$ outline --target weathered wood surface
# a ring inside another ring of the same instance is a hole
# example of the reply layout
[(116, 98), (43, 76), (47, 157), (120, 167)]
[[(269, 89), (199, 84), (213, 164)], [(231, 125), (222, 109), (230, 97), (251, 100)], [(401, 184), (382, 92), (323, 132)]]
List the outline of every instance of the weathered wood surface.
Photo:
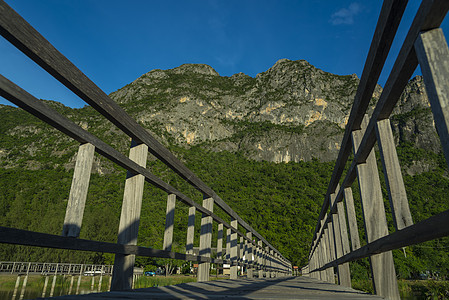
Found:
[[(361, 119), (359, 116), (364, 114), (368, 106), (379, 77), (388, 54), (404, 11), (406, 7), (407, 1), (384, 1), (376, 27), (367, 58), (362, 74), (359, 86), (357, 90), (353, 106), (350, 114), (338, 157), (327, 192), (325, 199), (329, 199), (329, 195), (334, 192), (344, 169), (347, 160), (351, 151), (351, 132), (360, 125)], [(320, 220), (323, 218), (329, 206), (329, 201), (325, 201), (321, 210), (315, 232), (316, 235), (319, 230)]]
[[(201, 224), (200, 234), (199, 255), (209, 257), (211, 256), (212, 229), (213, 229), (212, 223), (213, 221), (211, 217), (204, 214), (202, 215)], [(208, 281), (209, 279), (210, 267), (210, 263), (206, 262), (201, 262), (203, 263), (199, 263), (198, 270), (198, 281)], [(205, 198), (203, 201), (203, 206), (212, 212), (214, 208), (214, 198)]]
[[(338, 213), (332, 214), (333, 235), (334, 233), (335, 252), (336, 258), (342, 257), (344, 253), (343, 250), (343, 245), (340, 224), (340, 219)], [(348, 263), (343, 263), (345, 264), (338, 265), (337, 269), (338, 279), (338, 283), (341, 285), (350, 287), (351, 283), (350, 272)], [(332, 193), (330, 196), (332, 205), (335, 203), (335, 199), (336, 195)]]
[(194, 238), (195, 215), (196, 209), (193, 205), (189, 208), (188, 225), (187, 229), (186, 248), (186, 254), (193, 254)]
[(377, 122), (376, 133), (382, 163), (384, 172), (385, 180), (389, 196), (391, 211), (392, 209), (393, 219), (396, 230), (400, 230), (413, 224), (413, 223), (402, 175), (392, 131), (389, 118)]
[[(357, 165), (357, 173), (359, 185), (366, 236), (368, 243), (389, 234), (378, 170), (374, 149), (373, 148), (365, 163)], [(380, 295), (389, 299), (400, 299), (393, 259), (392, 252), (387, 252), (371, 256), (370, 261), (374, 289), (376, 294)], [(368, 116), (366, 115), (362, 125), (362, 129), (353, 132), (353, 141), (354, 153), (356, 153), (368, 122)]]
[(167, 251), (171, 251), (172, 247), (173, 236), (174, 226), (175, 208), (176, 200), (176, 195), (172, 194), (169, 194), (167, 198), (166, 217), (164, 236), (163, 249)]
[(75, 237), (79, 237), (82, 222), (89, 184), (95, 150), (95, 146), (89, 143), (79, 145), (76, 162), (67, 206), (62, 233), (63, 236)]
[[(356, 154), (353, 162), (350, 167), (342, 184), (342, 188), (350, 187), (355, 179), (356, 168), (357, 164), (365, 161), (376, 141), (375, 134), (376, 121), (388, 118), (396, 104), (404, 88), (417, 66), (418, 62), (414, 48), (414, 44), (420, 31), (424, 31), (439, 27), (449, 8), (449, 1), (443, 0), (435, 0), (433, 1), (423, 1), (415, 17), (383, 90), (361, 142), (358, 153)], [(334, 191), (336, 186), (339, 181), (349, 155), (349, 149), (346, 137), (346, 132), (352, 132), (355, 128), (349, 128), (351, 123), (351, 117), (354, 110), (353, 106), (341, 147), (328, 190), (328, 195)], [(392, 1), (385, 1), (383, 5), (381, 13), (365, 67), (370, 59), (371, 51), (377, 35), (381, 35), (381, 31), (378, 31), (380, 22), (383, 18), (384, 8), (388, 9), (392, 15), (396, 14), (399, 19), (403, 11), (395, 9), (391, 10), (390, 6)], [(323, 218), (325, 212), (329, 207), (329, 203), (325, 201), (322, 208), (319, 219)], [(318, 222), (314, 237), (314, 241), (318, 240), (321, 233)], [(354, 105), (359, 107), (357, 114), (363, 116), (366, 110), (361, 110), (357, 103), (358, 99), (357, 94)], [(364, 69), (359, 87), (363, 85), (364, 77), (365, 69)], [(342, 193), (339, 192), (337, 196), (337, 202), (341, 200)], [(403, 2), (404, 6), (401, 10), (405, 9), (405, 5), (407, 1), (396, 1)], [(313, 251), (315, 245), (313, 242), (311, 249)], [(388, 27), (383, 30), (390, 30)], [(402, 5), (397, 3), (393, 5)], [(389, 38), (393, 39), (394, 35)]]
[[(117, 243), (123, 245), (137, 245), (138, 232), (140, 220), (143, 192), (145, 179), (143, 175), (128, 172), (125, 184), (118, 234)], [(124, 290), (131, 289), (132, 286), (133, 272), (135, 260), (135, 255), (128, 255), (116, 254), (115, 256), (111, 290)], [(145, 168), (147, 162), (148, 146), (132, 139), (129, 157), (132, 161)]]
[(449, 86), (448, 82), (449, 78), (449, 51), (447, 43), (442, 30), (440, 28), (420, 33), (418, 38), (415, 43), (415, 47), (423, 75), (424, 80), (435, 123), (442, 146), (446, 161), (449, 167)]
[(358, 228), (355, 210), (353, 196), (352, 189), (353, 188), (349, 187), (344, 189), (344, 195), (348, 219), (349, 230), (351, 239), (351, 247), (352, 251), (356, 250), (356, 249), (360, 248), (360, 241)]
[[(435, 239), (444, 237), (449, 235), (449, 210), (448, 210), (425, 220), (410, 226), (374, 241), (340, 258), (322, 267), (324, 269), (329, 267), (336, 266), (344, 262), (348, 262), (367, 257), (373, 254), (377, 254), (388, 251), (404, 247), (421, 243)], [(314, 271), (314, 268), (310, 266), (310, 271)]]
[[(238, 251), (237, 234), (235, 233), (231, 233), (230, 244), (230, 260), (233, 261), (237, 261), (238, 255)], [(231, 266), (230, 271), (230, 278), (233, 279), (237, 279), (238, 267), (236, 266)], [(236, 220), (231, 220), (231, 226), (235, 227), (235, 229), (238, 225), (238, 221)]]
[(281, 278), (261, 279), (217, 280), (206, 282), (199, 282), (160, 287), (137, 289), (127, 292), (114, 292), (98, 293), (83, 295), (57, 297), (56, 299), (162, 299), (343, 299), (384, 299), (378, 296), (372, 295), (359, 291), (350, 288), (332, 284), (307, 277), (285, 277)]

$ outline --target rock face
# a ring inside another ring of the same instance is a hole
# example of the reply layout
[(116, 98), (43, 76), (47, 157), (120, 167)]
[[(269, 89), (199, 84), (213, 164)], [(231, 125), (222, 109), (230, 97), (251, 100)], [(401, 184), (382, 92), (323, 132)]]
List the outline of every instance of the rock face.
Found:
[[(281, 59), (272, 67), (254, 78), (239, 72), (229, 77), (222, 77), (210, 66), (202, 64), (185, 64), (170, 70), (153, 70), (143, 75), (131, 83), (111, 94), (112, 98), (165, 145), (175, 145), (187, 148), (197, 146), (216, 151), (228, 151), (242, 154), (250, 159), (276, 162), (307, 161), (314, 159), (329, 161), (336, 159), (359, 81), (356, 75), (339, 76), (320, 70), (303, 60), (293, 61)], [(0, 136), (0, 166), (7, 168), (18, 166), (33, 169), (61, 166), (65, 168), (73, 168), (77, 143), (64, 135), (56, 135), (55, 130), (39, 122), (23, 111), (9, 106), (0, 106), (1, 128), (5, 134)], [(434, 154), (440, 152), (440, 143), (435, 129), (422, 78), (417, 76), (408, 84), (391, 118), (397, 144), (406, 144), (417, 149), (431, 150)], [(55, 108), (84, 128), (104, 139), (122, 152), (127, 154), (128, 140), (124, 133), (112, 126), (91, 108), (70, 109), (57, 102), (47, 102)], [(432, 163), (421, 160), (409, 164), (407, 171), (412, 174), (432, 169)], [(96, 161), (98, 173), (113, 172), (113, 163)], [(382, 91), (381, 87), (377, 85), (368, 111), (372, 110)], [(19, 138), (23, 140), (24, 147), (16, 142)]]
[[(187, 64), (171, 70), (156, 70), (150, 71), (123, 88), (111, 94), (110, 96), (166, 143), (173, 143), (186, 147), (201, 145), (217, 151), (241, 152), (250, 159), (283, 162), (317, 159), (327, 161), (336, 159), (344, 131), (359, 81), (356, 75), (341, 76), (328, 73), (316, 68), (304, 60), (295, 61), (280, 59), (273, 67), (253, 78), (242, 73), (235, 74), (230, 77), (222, 77), (213, 69), (206, 65)], [(392, 125), (397, 135), (397, 142), (401, 139), (410, 140), (419, 147), (428, 148), (435, 152), (439, 152), (439, 142), (435, 137), (432, 121), (427, 118), (423, 120), (408, 119), (405, 123), (397, 121)], [(426, 111), (428, 104), (422, 80), (419, 76), (410, 82), (394, 114), (402, 116), (409, 114), (418, 108)], [(377, 85), (369, 111), (373, 108), (382, 91), (381, 87)]]

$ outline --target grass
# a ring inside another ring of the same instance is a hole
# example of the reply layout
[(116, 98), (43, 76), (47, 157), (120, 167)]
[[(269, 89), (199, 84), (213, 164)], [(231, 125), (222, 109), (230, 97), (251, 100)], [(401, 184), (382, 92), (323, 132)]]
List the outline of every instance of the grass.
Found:
[[(192, 276), (179, 275), (167, 276), (169, 277), (161, 276), (148, 277), (146, 276), (141, 276), (136, 279), (134, 284), (134, 288), (142, 288), (172, 285), (196, 281), (196, 277)], [(41, 297), (45, 282), (45, 276), (39, 275), (29, 275), (27, 281), (25, 298), (32, 298)], [(0, 275), (0, 300), (5, 299), (11, 299), (16, 283), (17, 277), (16, 275)], [(82, 293), (98, 292), (99, 276), (92, 277), (90, 276), (82, 276), (79, 291)], [(68, 295), (72, 276), (64, 276), (57, 276), (54, 291), (54, 296)], [(108, 291), (110, 276), (103, 276), (102, 280), (101, 291), (103, 292)], [(49, 296), (54, 276), (49, 276), (46, 291), (46, 296)], [(71, 294), (75, 294), (75, 293), (79, 276), (74, 276), (73, 285)], [(20, 294), (25, 276), (21, 276), (18, 292)], [(217, 278), (211, 277), (212, 280)], [(92, 286), (92, 281), (94, 282), (93, 287)]]
[[(423, 280), (407, 280), (399, 279), (398, 282), (398, 286), (401, 299), (449, 299), (449, 281)], [(373, 284), (372, 286), (371, 280), (352, 280), (352, 288), (370, 293), (374, 293)]]

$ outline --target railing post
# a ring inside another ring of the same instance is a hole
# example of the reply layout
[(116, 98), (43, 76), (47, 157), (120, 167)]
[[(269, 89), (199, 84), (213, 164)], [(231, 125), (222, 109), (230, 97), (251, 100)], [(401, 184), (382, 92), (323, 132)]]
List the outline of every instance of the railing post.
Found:
[[(340, 230), (341, 244), (341, 252), (342, 256), (348, 254), (350, 251), (347, 228), (344, 206), (343, 201), (337, 202), (337, 209), (338, 221)], [(342, 268), (343, 275), (342, 281), (340, 284), (351, 288), (351, 279), (350, 274), (349, 263), (343, 263)]]
[[(139, 174), (134, 174), (128, 171), (125, 186), (119, 227), (119, 231), (117, 243), (125, 245), (136, 245), (137, 241), (140, 218), (142, 200), (144, 184), (144, 176)], [(117, 291), (122, 290), (128, 290), (132, 288), (134, 264), (135, 262), (135, 255), (131, 255), (115, 254), (114, 269), (111, 286), (111, 290)], [(129, 158), (144, 168), (147, 162), (148, 146), (133, 140), (131, 143)]]
[(257, 254), (258, 254), (257, 257), (259, 266), (258, 267), (258, 278), (262, 278), (264, 277), (263, 270), (262, 251), (263, 251), (262, 245), (262, 241), (260, 240), (258, 241)]
[(377, 121), (376, 128), (376, 134), (382, 163), (384, 172), (385, 180), (389, 196), (391, 211), (392, 209), (393, 219), (396, 230), (400, 230), (413, 224), (413, 223), (402, 175), (397, 154), (389, 118), (383, 120)]
[[(201, 227), (200, 240), (199, 255), (202, 256), (210, 257), (211, 255), (212, 228), (212, 224), (213, 220), (212, 217), (202, 213)], [(210, 266), (210, 262), (200, 262), (198, 268), (198, 282), (205, 281), (209, 281)], [(207, 198), (203, 200), (203, 207), (212, 212), (214, 207), (214, 198)]]
[(169, 194), (167, 198), (166, 218), (165, 229), (164, 234), (163, 249), (167, 251), (171, 251), (172, 249), (173, 234), (174, 222), (175, 211), (176, 199), (176, 195), (174, 194)]
[(355, 210), (354, 205), (353, 196), (351, 187), (348, 187), (344, 189), (344, 195), (345, 201), (348, 217), (349, 230), (351, 239), (351, 247), (352, 251), (354, 251), (360, 248), (360, 241), (358, 228)]
[[(238, 278), (237, 273), (238, 275), (238, 266), (234, 265), (238, 260), (237, 236), (237, 232), (233, 231), (231, 233), (230, 257), (232, 264), (230, 268), (230, 279), (236, 279)], [(238, 221), (232, 218), (231, 222), (231, 226), (236, 229), (237, 229), (238, 225)]]
[[(217, 233), (217, 259), (222, 259), (223, 255), (223, 224), (221, 223), (218, 224)], [(219, 274), (219, 268), (217, 263), (217, 277)]]
[[(321, 248), (320, 253), (321, 251), (322, 262), (322, 266), (330, 261), (328, 253), (329, 246), (328, 248), (328, 243), (326, 235), (322, 235), (320, 242)], [(321, 271), (320, 270), (321, 277), (322, 275), (322, 280), (327, 281), (331, 280), (330, 279), (328, 270), (329, 268), (328, 269)], [(325, 219), (321, 220), (321, 227), (325, 226), (324, 225)]]
[(244, 256), (244, 241), (242, 236), (240, 237), (239, 252), (239, 259), (238, 259), (240, 267), (240, 275), (243, 276), (244, 268), (244, 262), (243, 258)]
[(89, 143), (79, 145), (72, 182), (64, 222), (62, 233), (62, 236), (73, 237), (79, 237), (88, 190), (94, 155), (95, 151), (95, 147)]
[(449, 88), (448, 84), (449, 78), (449, 49), (445, 38), (441, 28), (437, 28), (419, 34), (415, 44), (415, 48), (417, 56), (423, 75), (424, 80), (436, 127), (441, 142), (447, 165), (449, 166)]
[(190, 206), (192, 207), (189, 207), (188, 224), (187, 230), (186, 247), (186, 254), (194, 254), (193, 251), (194, 241), (194, 237), (195, 217), (196, 209), (194, 206)]
[[(365, 162), (357, 165), (357, 175), (359, 184), (367, 241), (369, 243), (388, 234), (388, 230), (380, 182), (378, 172), (374, 149), (372, 149)], [(400, 299), (392, 254), (391, 250), (383, 253), (371, 256), (370, 259), (374, 290), (376, 294), (389, 299)], [(361, 125), (362, 129), (353, 131), (353, 143), (354, 153), (357, 153), (358, 148), (363, 137), (364, 131), (368, 122), (368, 118), (366, 114)]]
[(248, 231), (246, 235), (248, 239), (252, 240), (246, 244), (246, 260), (248, 264), (247, 271), (247, 276), (248, 278), (252, 278), (254, 277), (253, 273), (253, 269), (252, 265), (253, 261), (253, 255), (252, 238), (252, 232)]
[(270, 278), (270, 269), (269, 265), (270, 261), (269, 252), (269, 247), (267, 246), (265, 246), (264, 253), (264, 258), (265, 276), (266, 278)]
[[(327, 262), (329, 262), (333, 260), (332, 257), (332, 249), (330, 246), (329, 227), (328, 224), (326, 228), (324, 228), (324, 233), (323, 237), (325, 241), (328, 246), (326, 250), (326, 252), (328, 260)], [(335, 276), (333, 267), (326, 269), (327, 273), (328, 282), (333, 283), (335, 283)], [(327, 217), (323, 218), (326, 219), (326, 218)]]
[[(334, 229), (334, 237), (336, 258), (339, 258), (346, 254), (344, 248), (344, 243), (347, 242), (349, 247), (348, 235), (346, 229), (346, 220), (344, 214), (344, 210), (338, 209), (343, 203), (339, 202), (341, 203), (337, 203), (337, 210), (332, 216), (332, 222)], [(338, 284), (349, 287), (351, 287), (351, 275), (349, 269), (349, 263), (345, 263), (338, 266)], [(337, 185), (337, 189), (331, 196), (331, 205), (334, 206), (337, 195), (336, 194), (340, 188)], [(345, 236), (343, 235), (343, 231), (347, 235)], [(345, 223), (342, 223), (343, 220)]]

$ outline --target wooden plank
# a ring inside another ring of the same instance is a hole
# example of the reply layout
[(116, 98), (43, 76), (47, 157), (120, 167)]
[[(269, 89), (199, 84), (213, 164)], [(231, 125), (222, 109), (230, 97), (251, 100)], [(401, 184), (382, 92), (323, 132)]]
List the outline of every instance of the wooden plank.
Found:
[(195, 219), (195, 217), (196, 209), (194, 205), (189, 208), (188, 223), (187, 231), (186, 246), (186, 253), (189, 254), (193, 254), (194, 240)]
[(204, 194), (215, 199), (215, 203), (227, 213), (236, 219), (243, 228), (250, 231), (279, 254), (278, 250), (273, 247), (248, 224), (243, 220), (209, 187), (203, 182), (177, 158), (125, 112), (121, 107), (110, 98), (87, 77), (37, 31), (9, 6), (4, 1), (0, 1), (0, 34), (59, 81), (76, 94), (136, 141), (141, 141), (149, 147), (149, 151), (196, 188)]
[[(247, 270), (247, 276), (248, 278), (252, 278), (254, 277), (253, 268), (251, 265), (253, 262), (253, 247), (252, 243), (247, 243), (246, 246), (246, 259), (247, 261), (250, 265)], [(247, 233), (248, 240), (252, 240), (252, 234), (249, 230)]]
[(59, 235), (55, 235), (36, 232), (5, 227), (0, 226), (0, 243), (39, 247), (62, 249), (96, 252), (108, 253), (149, 257), (167, 258), (192, 261), (197, 262), (206, 262), (222, 264), (224, 260), (220, 259), (214, 259), (206, 256), (186, 254), (133, 245), (127, 245), (87, 240), (83, 239), (74, 239), (70, 237), (64, 237)]
[[(125, 184), (124, 193), (120, 219), (117, 243), (125, 245), (137, 245), (138, 231), (139, 227), (142, 201), (144, 182), (144, 176), (139, 174), (138, 175), (128, 172)], [(114, 264), (114, 270), (112, 278), (111, 289), (116, 291), (123, 290), (128, 290), (132, 288), (135, 257), (134, 255), (126, 255), (116, 254)], [(132, 140), (129, 156), (130, 159), (143, 167), (146, 167), (148, 149), (147, 145)]]
[[(355, 157), (358, 163), (363, 163), (366, 159), (375, 143), (375, 138), (374, 129), (378, 120), (385, 119), (389, 117), (401, 94), (404, 88), (417, 66), (417, 60), (414, 48), (414, 43), (420, 31), (423, 31), (438, 27), (441, 23), (449, 9), (449, 2), (442, 0), (437, 0), (433, 1), (423, 1), (415, 17), (398, 56), (378, 102), (360, 145), (360, 152)], [(355, 178), (355, 164), (352, 164), (342, 185), (343, 187), (350, 187)], [(334, 180), (339, 180), (341, 174)], [(331, 182), (335, 179), (333, 175)], [(340, 152), (344, 149), (342, 142), (342, 149)], [(344, 168), (345, 163), (341, 164)], [(340, 160), (337, 160), (337, 166)]]
[(440, 28), (420, 33), (415, 43), (415, 47), (419, 62), (422, 71), (426, 89), (434, 118), (438, 134), (439, 135), (446, 161), (449, 167), (449, 87), (448, 83), (449, 75), (449, 49), (444, 35), (441, 29)]
[(348, 221), (349, 229), (351, 240), (351, 245), (352, 251), (356, 250), (356, 249), (360, 248), (360, 241), (358, 228), (357, 221), (354, 204), (352, 189), (351, 187), (346, 187), (348, 188), (344, 188), (344, 195), (345, 201), (348, 217)]
[[(329, 252), (329, 246), (327, 237), (325, 235), (320, 239), (321, 247), (320, 252), (322, 253), (321, 256), (321, 265), (323, 265), (329, 262), (330, 261)], [(331, 279), (329, 275), (330, 275), (330, 272), (327, 270), (323, 270), (323, 272), (319, 275), (322, 277), (324, 281), (328, 281), (328, 283)], [(324, 229), (324, 220), (322, 220), (321, 228), (322, 226)]]
[[(200, 237), (199, 254), (202, 256), (211, 257), (212, 228), (212, 223), (213, 221), (211, 217), (203, 213), (201, 221), (201, 230)], [(199, 282), (204, 281), (209, 281), (210, 263), (206, 262), (199, 264), (198, 269), (198, 275), (197, 277)], [(206, 195), (203, 201), (203, 206), (212, 212), (214, 208), (214, 198), (206, 198)]]
[[(233, 261), (237, 261), (238, 257), (238, 252), (237, 245), (238, 247), (237, 240), (237, 234), (235, 233), (231, 233), (230, 240), (230, 260)], [(236, 279), (238, 278), (237, 274), (238, 270), (238, 266), (231, 266), (230, 273), (230, 279)], [(231, 219), (231, 226), (235, 228), (237, 228), (238, 224), (238, 220), (233, 219), (232, 221)]]
[(222, 258), (223, 254), (223, 224), (219, 223), (221, 224), (218, 224), (217, 233), (217, 258)]
[[(332, 215), (333, 232), (334, 236), (335, 250), (336, 258), (342, 257), (344, 255), (343, 244), (342, 230), (341, 228), (339, 212)], [(349, 263), (338, 265), (337, 272), (338, 270), (338, 284), (349, 287), (351, 286), (351, 281), (349, 267)], [(332, 206), (335, 202), (336, 195), (331, 193), (331, 200)]]
[(302, 276), (298, 277), (291, 276), (279, 279), (247, 279), (233, 280), (227, 279), (215, 280), (212, 282), (194, 282), (178, 285), (154, 287), (139, 289), (128, 292), (114, 292), (94, 293), (86, 295), (72, 295), (64, 296), (60, 299), (172, 299), (261, 299), (324, 299), (341, 300), (364, 299), (383, 299), (378, 296), (340, 286), (318, 281), (312, 278)]
[(413, 224), (403, 180), (395, 145), (389, 118), (377, 122), (376, 133), (382, 163), (384, 172), (385, 180), (389, 196), (391, 211), (392, 209), (393, 219), (397, 231)]
[(164, 234), (163, 249), (167, 251), (171, 251), (172, 247), (173, 236), (174, 224), (175, 209), (176, 199), (176, 195), (172, 194), (169, 194), (167, 198), (166, 216), (165, 229)]
[(343, 202), (341, 202), (337, 203), (340, 229), (342, 240), (342, 245), (343, 255), (345, 255), (350, 252), (350, 247), (349, 243), (347, 225), (346, 221), (344, 205)]
[(257, 251), (258, 255), (258, 278), (263, 278), (264, 276), (263, 263), (262, 252), (263, 250), (262, 246), (263, 244), (261, 240), (259, 240), (258, 243)]
[[(328, 246), (326, 250), (327, 250), (327, 259), (328, 257), (327, 263), (333, 260), (331, 254), (330, 239), (329, 234), (329, 229), (327, 226), (324, 230), (324, 234), (323, 237), (325, 241)], [(334, 268), (328, 268), (327, 270), (326, 268), (328, 282), (333, 283), (335, 283), (335, 279)]]
[(62, 233), (62, 236), (75, 237), (79, 237), (82, 222), (89, 184), (95, 150), (95, 146), (89, 143), (79, 145), (72, 182), (64, 222)]
[(336, 187), (343, 172), (347, 160), (350, 154), (351, 148), (350, 144), (351, 140), (351, 132), (360, 126), (361, 119), (359, 116), (365, 113), (370, 101), (395, 35), (404, 11), (408, 1), (396, 1), (384, 1), (382, 7), (373, 37), (357, 91), (345, 131), (341, 147), (326, 195), (319, 217), (315, 234), (319, 231), (319, 222), (324, 216), (329, 206), (328, 198), (330, 194), (335, 192)]
[[(378, 254), (412, 245), (418, 244), (435, 239), (449, 236), (449, 210), (446, 211), (431, 217), (427, 219), (386, 236), (376, 240), (340, 258), (325, 265), (321, 268), (326, 268), (336, 266), (339, 264), (356, 260), (370, 256), (374, 254)], [(319, 269), (315, 270), (311, 268), (311, 271), (319, 271)]]
[[(360, 194), (364, 219), (367, 242), (369, 243), (388, 234), (388, 229), (380, 183), (374, 150), (373, 148), (365, 163), (357, 165), (357, 173), (360, 190)], [(393, 257), (391, 251), (371, 256), (370, 259), (373, 282), (374, 289), (376, 294), (389, 299), (400, 299), (399, 294), (394, 266)], [(366, 115), (361, 130), (353, 131), (353, 141), (354, 153), (356, 153), (368, 121), (368, 117)]]

